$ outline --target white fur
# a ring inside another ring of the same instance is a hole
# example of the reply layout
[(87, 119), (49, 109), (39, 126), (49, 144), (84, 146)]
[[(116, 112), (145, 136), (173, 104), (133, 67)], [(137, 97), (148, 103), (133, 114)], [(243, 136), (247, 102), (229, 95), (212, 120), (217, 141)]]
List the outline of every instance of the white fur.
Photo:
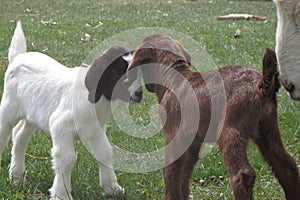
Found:
[(16, 180), (24, 178), (25, 166), (25, 150), (27, 145), (34, 130), (39, 129), (50, 133), (53, 142), (52, 153), (52, 163), (55, 174), (53, 185), (50, 191), (52, 199), (72, 199), (71, 194), (71, 181), (70, 183), (71, 172), (76, 160), (76, 154), (74, 148), (75, 141), (80, 138), (90, 149), (92, 153), (99, 163), (100, 170), (99, 172), (101, 185), (106, 193), (112, 193), (124, 190), (117, 182), (117, 178), (112, 167), (112, 148), (106, 136), (106, 123), (117, 103), (116, 101), (111, 102), (102, 96), (96, 104), (92, 104), (87, 100), (88, 92), (84, 83), (84, 79), (87, 69), (82, 67), (68, 68), (46, 55), (38, 52), (26, 52), (26, 41), (20, 23), (18, 23), (9, 50), (9, 65), (5, 74), (4, 92), (2, 98), (0, 108), (0, 157), (12, 132), (13, 138), (12, 158), (9, 171), (11, 179)]
[(294, 86), (294, 91), (290, 92), (291, 97), (296, 100), (300, 100), (300, 0), (274, 0), (277, 8), (277, 16), (278, 18), (276, 36), (276, 51), (279, 67), (281, 82), (287, 88), (289, 84)]
[(10, 64), (12, 61), (18, 54), (25, 53), (27, 48), (26, 44), (26, 40), (21, 26), (21, 21), (17, 22), (17, 25), (14, 33), (14, 37), (12, 39), (9, 49), (8, 58)]

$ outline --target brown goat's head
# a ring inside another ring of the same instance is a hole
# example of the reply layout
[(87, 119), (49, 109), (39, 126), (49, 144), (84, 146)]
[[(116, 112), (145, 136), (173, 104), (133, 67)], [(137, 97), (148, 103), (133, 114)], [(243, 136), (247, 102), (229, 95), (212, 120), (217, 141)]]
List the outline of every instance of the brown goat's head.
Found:
[[(179, 42), (168, 36), (159, 34), (155, 34), (145, 38), (134, 53), (133, 55), (133, 59), (128, 68), (130, 72), (133, 68), (137, 73), (133, 73), (127, 74), (127, 78), (124, 83), (126, 86), (131, 85), (133, 81), (137, 78), (138, 74), (138, 70), (135, 69), (140, 65), (139, 69), (143, 71), (142, 72), (146, 87), (150, 92), (154, 92), (154, 89), (157, 78), (160, 74), (163, 74), (169, 70), (167, 69), (172, 69), (189, 68), (191, 64), (191, 57), (189, 53), (185, 50)], [(155, 70), (149, 68), (151, 67), (156, 67)]]

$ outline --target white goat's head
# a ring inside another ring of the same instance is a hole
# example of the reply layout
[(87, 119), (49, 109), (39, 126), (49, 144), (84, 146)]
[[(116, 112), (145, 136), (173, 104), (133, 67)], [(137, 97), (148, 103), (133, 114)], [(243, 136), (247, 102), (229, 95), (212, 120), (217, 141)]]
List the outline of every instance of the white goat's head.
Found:
[(289, 93), (292, 99), (296, 100), (300, 100), (300, 0), (274, 0), (277, 8), (277, 16), (278, 18), (276, 36), (276, 50), (277, 58), (279, 66), (280, 76), (281, 82), (284, 87)]

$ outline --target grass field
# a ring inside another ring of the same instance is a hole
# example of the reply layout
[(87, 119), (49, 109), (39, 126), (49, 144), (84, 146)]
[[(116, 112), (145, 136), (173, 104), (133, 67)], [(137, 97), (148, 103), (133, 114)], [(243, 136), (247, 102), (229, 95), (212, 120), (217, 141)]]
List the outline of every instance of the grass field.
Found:
[[(28, 50), (44, 52), (67, 66), (79, 66), (85, 60), (98, 44), (117, 34), (133, 29), (144, 27), (150, 27), (165, 28), (179, 32), (202, 44), (205, 49), (219, 67), (230, 65), (241, 65), (250, 67), (261, 71), (261, 62), (265, 47), (274, 49), (275, 43), (276, 17), (275, 6), (272, 1), (246, 1), (204, 0), (188, 1), (178, 0), (170, 1), (148, 0), (113, 0), (109, 1), (99, 0), (74, 1), (52, 0), (47, 1), (37, 0), (20, 0), (12, 1), (0, 0), (0, 95), (3, 91), (3, 81), (4, 73), (8, 63), (7, 58), (7, 52), (17, 19), (22, 21), (28, 44)], [(10, 162), (10, 156), (11, 142), (2, 156), (0, 179), (0, 199), (48, 199), (48, 189), (51, 187), (54, 175), (50, 164), (51, 141), (48, 135), (38, 132), (33, 137), (27, 149), (26, 164), (26, 173), (27, 182), (14, 185), (9, 181), (7, 167)], [(218, 149), (214, 148), (210, 153), (198, 162), (190, 185), (191, 199), (233, 199), (232, 191), (229, 184), (228, 174), (225, 169)], [(113, 199), (102, 195), (103, 191), (99, 185), (97, 163), (81, 143), (76, 146), (78, 159), (73, 171), (72, 178), (73, 198), (78, 199)], [(117, 169), (118, 182), (126, 189), (126, 194), (117, 197), (120, 199), (147, 199), (151, 200), (163, 198), (163, 181), (160, 170), (141, 173), (131, 173)], [(300, 166), (299, 105), (291, 101), (282, 88), (278, 95), (278, 108), (280, 129), (286, 147), (298, 161)], [(256, 200), (279, 200), (284, 199), (284, 194), (278, 182), (272, 174), (269, 168), (263, 161), (255, 146), (251, 144), (249, 148), (249, 159), (257, 174), (254, 196)], [(112, 143), (134, 152), (154, 151), (163, 147), (164, 139), (161, 132), (148, 139), (136, 138), (122, 132), (112, 119), (108, 126), (108, 135)], [(130, 111), (133, 116), (138, 118), (137, 123), (148, 125), (149, 121), (148, 109), (156, 100), (153, 95), (147, 93), (141, 105), (130, 106)], [(218, 21), (215, 17), (232, 13), (245, 13), (266, 16), (266, 21), (238, 20)], [(79, 40), (84, 36), (86, 32), (91, 36), (91, 40), (84, 43)], [(241, 38), (232, 37), (237, 29), (241, 29)], [(45, 22), (53, 22), (46, 26)]]

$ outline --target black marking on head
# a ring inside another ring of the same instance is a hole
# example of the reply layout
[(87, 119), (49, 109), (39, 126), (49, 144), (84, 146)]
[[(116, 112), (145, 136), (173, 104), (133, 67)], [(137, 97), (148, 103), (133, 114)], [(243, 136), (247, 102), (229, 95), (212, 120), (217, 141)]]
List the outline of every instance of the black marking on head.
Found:
[[(88, 100), (92, 103), (97, 103), (102, 95), (109, 100), (117, 98), (121, 99), (125, 98), (129, 95), (127, 90), (123, 88), (120, 88), (122, 84), (118, 84), (118, 86), (116, 86), (118, 82), (125, 75), (128, 66), (128, 62), (121, 57), (127, 54), (132, 53), (132, 50), (124, 47), (117, 46), (111, 48), (106, 51), (101, 55), (94, 60), (91, 66), (86, 75), (85, 80), (85, 84), (89, 92), (88, 96)], [(112, 97), (112, 94), (114, 90), (118, 90), (113, 94), (117, 94)]]

